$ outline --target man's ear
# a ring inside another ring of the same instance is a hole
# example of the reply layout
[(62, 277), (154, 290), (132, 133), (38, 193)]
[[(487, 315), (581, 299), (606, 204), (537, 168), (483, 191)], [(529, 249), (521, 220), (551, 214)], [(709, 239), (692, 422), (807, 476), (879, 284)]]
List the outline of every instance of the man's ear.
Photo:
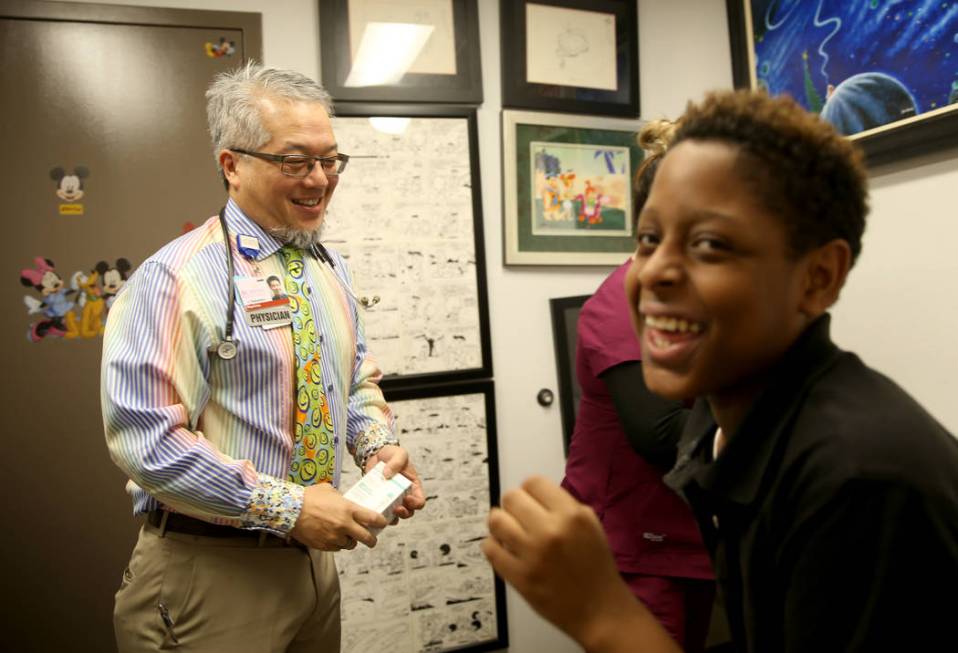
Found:
[(828, 310), (837, 300), (843, 287), (851, 265), (852, 257), (849, 244), (843, 239), (834, 239), (806, 253), (805, 286), (799, 310), (811, 320)]
[(240, 156), (229, 150), (220, 150), (218, 158), (224, 176), (230, 188), (238, 188), (240, 184), (239, 175), (237, 171), (237, 164)]

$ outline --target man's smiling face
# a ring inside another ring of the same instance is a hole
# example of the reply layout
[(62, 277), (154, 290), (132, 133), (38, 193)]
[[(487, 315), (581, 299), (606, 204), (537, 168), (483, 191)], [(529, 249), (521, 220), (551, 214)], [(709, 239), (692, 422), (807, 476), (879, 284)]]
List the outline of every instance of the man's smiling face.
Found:
[[(231, 196), (247, 215), (266, 230), (281, 229), (304, 232), (315, 232), (321, 228), (329, 202), (338, 182), (338, 176), (325, 174), (318, 162), (305, 177), (294, 177), (283, 174), (279, 163), (230, 152), (227, 156), (234, 157), (235, 165), (224, 165), (224, 171), (230, 183)], [(273, 138), (257, 150), (271, 154), (302, 154), (314, 156), (331, 156), (337, 154), (337, 145), (328, 114), (320, 103), (282, 100), (265, 96), (260, 101), (261, 124)]]

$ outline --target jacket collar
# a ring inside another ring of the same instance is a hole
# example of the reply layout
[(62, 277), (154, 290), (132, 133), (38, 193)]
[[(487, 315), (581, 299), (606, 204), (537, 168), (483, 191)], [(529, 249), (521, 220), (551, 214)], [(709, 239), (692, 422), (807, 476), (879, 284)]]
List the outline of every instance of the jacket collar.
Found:
[(720, 457), (712, 462), (711, 456), (713, 440), (717, 425), (705, 399), (697, 400), (681, 436), (676, 467), (664, 478), (673, 489), (682, 490), (692, 482), (723, 503), (729, 502), (746, 506), (755, 502), (767, 481), (774, 477), (794, 419), (802, 405), (809, 390), (821, 374), (828, 370), (842, 352), (831, 341), (829, 332), (830, 316), (826, 313), (811, 323), (785, 354), (773, 367), (769, 377), (773, 380), (749, 411), (737, 432), (731, 435)]

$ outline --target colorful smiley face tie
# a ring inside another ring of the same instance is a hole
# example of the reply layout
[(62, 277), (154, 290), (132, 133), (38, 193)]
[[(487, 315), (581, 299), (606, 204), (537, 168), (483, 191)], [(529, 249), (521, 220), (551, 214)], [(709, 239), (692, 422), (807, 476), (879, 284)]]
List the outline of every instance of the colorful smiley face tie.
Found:
[(319, 346), (312, 309), (305, 292), (305, 265), (302, 251), (285, 245), (280, 251), (283, 258), (285, 270), (285, 287), (291, 310), (293, 347), (296, 359), (296, 396), (294, 441), (288, 480), (306, 486), (323, 482), (332, 482), (335, 468), (335, 452), (332, 421), (323, 383), (321, 351)]

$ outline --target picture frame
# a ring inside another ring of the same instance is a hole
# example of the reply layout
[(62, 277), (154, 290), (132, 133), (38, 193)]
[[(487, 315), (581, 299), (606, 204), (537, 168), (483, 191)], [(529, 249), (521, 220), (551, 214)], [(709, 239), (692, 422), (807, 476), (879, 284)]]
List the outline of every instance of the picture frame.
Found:
[[(793, 3), (785, 16), (769, 16), (770, 0), (726, 0), (735, 88), (766, 88), (772, 93), (787, 92), (808, 109), (820, 114), (862, 147), (870, 167), (958, 145), (958, 82), (955, 78), (953, 61), (958, 60), (958, 42), (951, 37), (958, 31), (958, 15), (929, 16), (923, 23), (921, 16), (914, 16), (911, 8), (889, 3), (836, 3), (825, 16), (816, 17), (816, 3)], [(931, 7), (929, 12), (945, 12), (942, 7)], [(887, 41), (895, 41), (895, 47), (882, 47)]]
[(621, 264), (634, 249), (632, 190), (633, 175), (644, 155), (635, 138), (642, 124), (634, 120), (533, 112), (502, 111), (503, 149), (504, 255), (505, 265), (575, 265), (612, 266)]
[[(336, 554), (342, 595), (343, 653), (360, 653), (382, 649), (384, 642), (396, 653), (505, 650), (508, 646), (507, 610), (504, 584), (489, 566), (479, 548), (488, 531), (486, 519), (490, 507), (499, 503), (500, 492), (493, 381), (482, 381), (391, 390), (385, 394), (396, 417), (398, 437), (414, 461), (429, 501), (412, 519), (384, 529), (374, 550), (361, 548)], [(358, 468), (344, 475), (343, 484), (348, 487), (360, 477)]]
[[(319, 0), (321, 63), (323, 83), (335, 101), (365, 102), (454, 103), (478, 106), (483, 101), (477, 0), (422, 0), (388, 3), (371, 0)], [(383, 67), (379, 61), (388, 60), (393, 67)]]
[[(332, 122), (340, 148), (352, 157), (338, 187), (324, 227), (324, 241), (348, 260), (354, 289), (362, 308), (368, 347), (385, 374), (380, 384), (385, 389), (492, 377), (489, 313), (484, 244), (476, 110), (465, 105), (379, 105), (363, 103), (345, 103), (338, 106)], [(388, 133), (397, 124), (406, 124), (402, 133)], [(442, 207), (434, 198), (443, 197)]]
[(568, 454), (577, 416), (581, 390), (576, 374), (577, 323), (583, 304), (593, 295), (578, 295), (566, 297), (553, 298), (549, 300), (558, 385), (558, 393), (562, 430), (564, 454)]
[(629, 117), (638, 117), (640, 104), (639, 88), (638, 29), (637, 6), (635, 2), (624, 0), (500, 0), (502, 106), (508, 108)]

